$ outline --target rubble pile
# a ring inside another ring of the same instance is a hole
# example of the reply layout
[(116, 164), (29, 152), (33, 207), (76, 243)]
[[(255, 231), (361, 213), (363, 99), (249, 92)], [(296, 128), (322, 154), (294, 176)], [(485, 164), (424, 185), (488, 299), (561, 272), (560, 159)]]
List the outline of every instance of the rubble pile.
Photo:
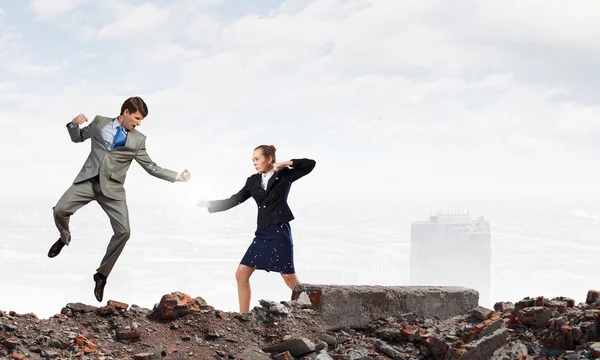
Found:
[(468, 313), (446, 319), (424, 318), (409, 312), (395, 317), (376, 317), (368, 325), (357, 328), (346, 327), (331, 329), (309, 299), (277, 302), (264, 300), (249, 313), (223, 312), (209, 305), (200, 297), (193, 298), (181, 292), (165, 294), (152, 310), (112, 300), (100, 307), (76, 303), (67, 304), (60, 312), (49, 319), (38, 319), (35, 315), (0, 311), (0, 359), (98, 359), (102, 360), (205, 359), (285, 360), (302, 359), (318, 360), (423, 359), (465, 360), (478, 359), (507, 360), (600, 359), (600, 292), (590, 289), (584, 303), (576, 304), (573, 299), (562, 297), (547, 299), (543, 297), (527, 298), (515, 303), (503, 302), (496, 303), (493, 310), (478, 306)]
[[(98, 307), (77, 303), (69, 303), (57, 314), (47, 320), (39, 319), (33, 314), (18, 314), (13, 311), (7, 312), (0, 311), (0, 359), (48, 359), (115, 360), (132, 359), (139, 360), (162, 359), (271, 359), (270, 354), (264, 350), (278, 344), (281, 348), (296, 354), (300, 351), (298, 339), (315, 339), (323, 325), (319, 320), (318, 311), (296, 301), (278, 303), (261, 299), (261, 305), (249, 313), (223, 312), (209, 305), (200, 297), (193, 298), (184, 293), (175, 292), (163, 296), (152, 310), (111, 300), (104, 306)], [(318, 350), (311, 346), (310, 351)]]
[(365, 329), (340, 329), (319, 337), (328, 343), (331, 355), (338, 359), (360, 359), (375, 358), (381, 354), (392, 359), (479, 359), (508, 360), (593, 359), (600, 358), (600, 301), (598, 291), (590, 290), (586, 302), (576, 305), (573, 299), (562, 297), (547, 299), (543, 297), (526, 298), (516, 303), (504, 302), (495, 303), (494, 310), (478, 307), (473, 309), (471, 313), (441, 321), (433, 319), (423, 319), (409, 313), (396, 318), (376, 319)]

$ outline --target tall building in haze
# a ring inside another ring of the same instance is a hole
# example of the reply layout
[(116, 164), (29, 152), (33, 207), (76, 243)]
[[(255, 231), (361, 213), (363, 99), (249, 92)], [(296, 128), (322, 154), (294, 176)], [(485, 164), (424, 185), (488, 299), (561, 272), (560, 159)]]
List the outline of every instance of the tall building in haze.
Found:
[(428, 221), (420, 221), (412, 224), (411, 231), (410, 285), (453, 286), (462, 286), (475, 289), (479, 292), (479, 304), (488, 307), (494, 306), (490, 303), (491, 259), (491, 236), (490, 223), (482, 217), (472, 221), (468, 212), (467, 213), (445, 214), (441, 213), (431, 216)]

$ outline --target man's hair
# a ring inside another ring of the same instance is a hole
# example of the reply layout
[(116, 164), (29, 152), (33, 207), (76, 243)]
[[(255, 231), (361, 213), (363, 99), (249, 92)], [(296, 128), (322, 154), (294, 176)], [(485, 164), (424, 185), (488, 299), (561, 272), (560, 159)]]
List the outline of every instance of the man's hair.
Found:
[(120, 115), (123, 115), (125, 110), (128, 110), (130, 114), (132, 114), (139, 111), (141, 115), (145, 118), (148, 114), (148, 108), (145, 102), (139, 97), (129, 97), (122, 105)]

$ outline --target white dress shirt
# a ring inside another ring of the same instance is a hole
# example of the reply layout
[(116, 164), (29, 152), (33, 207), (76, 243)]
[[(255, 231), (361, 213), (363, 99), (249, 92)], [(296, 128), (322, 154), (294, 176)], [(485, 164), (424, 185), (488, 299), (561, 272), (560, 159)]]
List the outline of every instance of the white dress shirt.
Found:
[[(120, 125), (117, 117), (113, 121), (108, 124), (101, 130), (101, 134), (107, 148), (112, 150), (114, 147), (114, 139), (117, 133), (117, 127)], [(127, 129), (123, 126), (123, 131), (127, 137), (128, 133)]]
[(261, 187), (265, 190), (267, 189), (267, 185), (269, 180), (274, 173), (274, 170), (272, 170), (267, 173), (262, 173), (261, 175), (262, 179), (261, 183)]

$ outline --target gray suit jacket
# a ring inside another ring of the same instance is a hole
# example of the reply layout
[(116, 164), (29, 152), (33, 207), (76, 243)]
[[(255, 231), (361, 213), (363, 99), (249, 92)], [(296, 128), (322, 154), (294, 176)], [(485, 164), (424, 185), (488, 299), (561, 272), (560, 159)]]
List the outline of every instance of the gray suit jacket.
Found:
[(91, 151), (84, 165), (74, 181), (75, 184), (92, 178), (99, 174), (102, 193), (107, 197), (117, 200), (125, 200), (125, 192), (124, 185), (126, 177), (126, 173), (134, 159), (151, 175), (167, 181), (173, 182), (177, 180), (178, 172), (162, 168), (153, 162), (146, 151), (146, 136), (134, 129), (128, 132), (126, 144), (119, 148), (109, 150), (106, 145), (101, 135), (101, 129), (115, 119), (101, 116), (96, 116), (88, 126), (82, 128), (78, 126), (68, 129), (71, 140), (76, 143), (91, 139)]

